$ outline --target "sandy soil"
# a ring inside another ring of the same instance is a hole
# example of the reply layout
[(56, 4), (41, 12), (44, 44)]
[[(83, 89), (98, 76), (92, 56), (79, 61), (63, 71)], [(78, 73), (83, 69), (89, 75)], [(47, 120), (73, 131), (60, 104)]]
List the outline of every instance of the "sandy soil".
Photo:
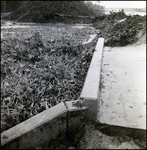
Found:
[(100, 131), (97, 129), (95, 129), (94, 125), (91, 123), (87, 123), (84, 128), (85, 133), (83, 137), (81, 138), (80, 142), (79, 146), (80, 144), (80, 149), (139, 149), (140, 147), (136, 144), (135, 143), (132, 138), (131, 138), (127, 136), (123, 137), (122, 135), (122, 137), (116, 136), (109, 136), (105, 134), (104, 134)]
[[(126, 136), (109, 136), (103, 133), (98, 129), (103, 128), (103, 126), (99, 127), (94, 123), (92, 122), (88, 122), (82, 126), (80, 130), (70, 139), (64, 139), (62, 140), (58, 139), (58, 141), (56, 141), (50, 144), (51, 145), (47, 145), (43, 148), (50, 149), (141, 149), (145, 148), (145, 141), (144, 143), (140, 141), (136, 140), (134, 140), (130, 137)], [(38, 147), (41, 148), (43, 147)]]

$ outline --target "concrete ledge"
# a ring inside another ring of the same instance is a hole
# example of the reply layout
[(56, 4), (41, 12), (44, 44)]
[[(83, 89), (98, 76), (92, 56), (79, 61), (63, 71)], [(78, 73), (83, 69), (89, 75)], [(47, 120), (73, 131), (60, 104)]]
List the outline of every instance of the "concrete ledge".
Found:
[(104, 38), (99, 38), (95, 48), (95, 50), (101, 53), (102, 51), (100, 50), (103, 50), (104, 44)]
[(2, 148), (11, 149), (22, 149), (33, 148), (45, 142), (48, 142), (48, 144), (51, 140), (56, 139), (59, 135), (63, 135), (63, 131), (67, 130), (66, 129), (66, 122), (67, 110), (63, 102), (55, 106), (23, 122), (5, 131), (1, 134), (1, 146)]
[(103, 50), (104, 42), (104, 38), (99, 38), (96, 46), (95, 51), (93, 55), (91, 63), (88, 71), (84, 85), (81, 93), (80, 96), (81, 99), (84, 99), (85, 106), (89, 107), (89, 114), (91, 119), (96, 121), (97, 111), (97, 104), (99, 92), (100, 76), (101, 72), (102, 60)]
[[(88, 71), (84, 85), (81, 93), (80, 98), (97, 99), (98, 97), (99, 89), (100, 75), (102, 62), (103, 46), (104, 43), (102, 44), (99, 42), (104, 42), (104, 40), (103, 38), (99, 38), (98, 42), (100, 45), (99, 47), (98, 43), (96, 47), (97, 50), (94, 52), (90, 66)], [(98, 47), (102, 49), (100, 49), (98, 50)]]
[(98, 99), (90, 99), (86, 98), (83, 100), (83, 104), (87, 107), (88, 107), (88, 112), (87, 110), (86, 114), (89, 120), (96, 121), (97, 121), (97, 116), (98, 106), (97, 108), (98, 104)]

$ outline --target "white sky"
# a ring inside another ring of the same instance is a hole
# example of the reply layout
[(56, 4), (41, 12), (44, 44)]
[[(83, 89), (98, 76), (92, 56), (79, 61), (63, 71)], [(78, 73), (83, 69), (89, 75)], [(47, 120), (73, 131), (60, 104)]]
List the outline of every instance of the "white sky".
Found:
[(95, 1), (91, 1), (91, 2), (101, 5), (106, 7), (104, 8), (145, 8), (146, 6), (146, 1), (101, 1), (99, 2)]

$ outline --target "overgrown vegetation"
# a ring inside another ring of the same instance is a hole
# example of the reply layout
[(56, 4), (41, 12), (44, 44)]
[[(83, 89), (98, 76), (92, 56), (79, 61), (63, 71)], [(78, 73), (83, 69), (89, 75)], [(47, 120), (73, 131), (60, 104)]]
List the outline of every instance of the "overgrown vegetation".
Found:
[(38, 22), (42, 22), (42, 20), (46, 21), (50, 21), (54, 16), (57, 12), (59, 14), (70, 15), (74, 16), (81, 15), (85, 16), (88, 15), (88, 16), (93, 14), (91, 10), (87, 8), (87, 6), (81, 1), (29, 1), (20, 7), (9, 16), (9, 19), (16, 19), (19, 21), (27, 21)]
[(4, 13), (16, 11), (17, 9), (26, 3), (26, 1), (1, 1), (1, 13)]
[[(90, 29), (76, 29), (65, 27), (60, 29), (53, 27), (38, 27), (38, 32), (36, 27), (32, 28), (20, 29), (10, 29), (5, 30), (5, 34), (3, 39), (1, 41), (1, 132), (51, 107), (63, 101), (70, 100), (75, 100), (79, 97), (87, 72), (92, 56), (94, 48), (88, 49), (86, 47), (80, 46), (82, 42), (81, 40), (78, 44), (78, 38), (82, 39), (84, 34), (86, 38), (94, 32)], [(45, 36), (41, 36), (42, 33)]]
[[(77, 16), (94, 16), (99, 15), (104, 13), (104, 9), (102, 6), (94, 5), (90, 2), (78, 1), (25, 1), (23, 2), (17, 2), (16, 4), (16, 8), (12, 10), (16, 10), (11, 12), (11, 14), (5, 17), (2, 18), (4, 19), (15, 20), (19, 21), (36, 22), (54, 22), (52, 21), (60, 22), (64, 22), (65, 19), (64, 16), (79, 17)], [(7, 8), (7, 9), (11, 6), (12, 8), (13, 3), (7, 4), (5, 0), (4, 2), (1, 2), (3, 8), (0, 8), (3, 10)], [(71, 18), (73, 19), (70, 19), (70, 22), (75, 20), (75, 18)], [(62, 16), (58, 15), (56, 14), (62, 14)], [(69, 18), (65, 21), (68, 22)], [(82, 19), (84, 18), (80, 18), (78, 20)]]
[(95, 28), (100, 29), (100, 33), (99, 36), (105, 38), (105, 45), (108, 46), (123, 46), (134, 43), (136, 41), (143, 35), (146, 34), (146, 16), (135, 15), (131, 16), (127, 16), (124, 12), (123, 10), (119, 12), (111, 12), (110, 15), (106, 15), (98, 17), (94, 20), (93, 24)]

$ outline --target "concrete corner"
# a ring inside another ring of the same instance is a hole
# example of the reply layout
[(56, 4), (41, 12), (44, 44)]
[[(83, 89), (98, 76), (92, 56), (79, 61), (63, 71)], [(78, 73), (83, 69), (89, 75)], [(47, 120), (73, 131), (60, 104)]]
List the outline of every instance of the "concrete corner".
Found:
[(80, 126), (86, 121), (87, 121), (88, 117), (87, 116), (87, 112), (88, 108), (84, 106), (80, 107), (78, 105), (76, 106), (73, 105), (74, 102), (74, 104), (77, 103), (77, 104), (81, 102), (78, 100), (74, 101), (69, 101), (65, 102), (65, 104), (67, 108), (68, 112), (67, 113), (67, 130), (68, 134), (73, 135), (77, 132)]
[(86, 113), (86, 114), (89, 119), (89, 120), (96, 121), (97, 121), (97, 117), (98, 105), (98, 99), (85, 99), (84, 98), (83, 103), (87, 108), (88, 106), (88, 109)]

